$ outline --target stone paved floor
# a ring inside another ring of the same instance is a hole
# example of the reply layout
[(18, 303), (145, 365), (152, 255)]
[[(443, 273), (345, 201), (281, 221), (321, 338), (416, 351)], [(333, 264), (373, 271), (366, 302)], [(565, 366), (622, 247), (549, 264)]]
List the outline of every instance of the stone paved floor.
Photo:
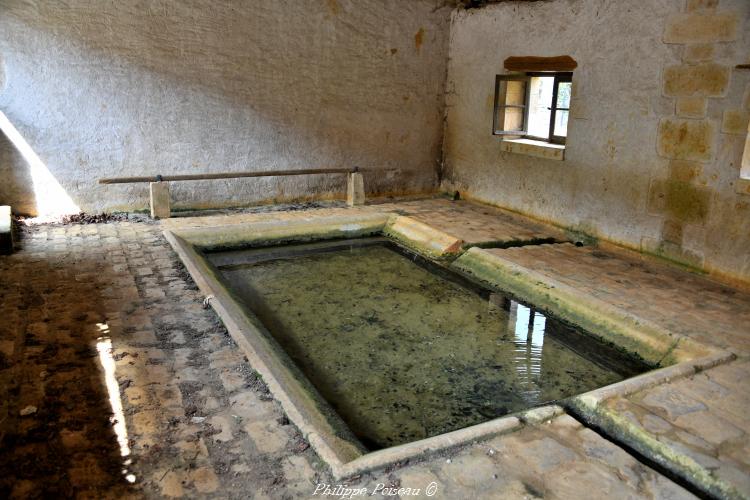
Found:
[[(15, 498), (74, 496), (86, 498), (125, 497), (310, 498), (317, 483), (332, 483), (325, 466), (295, 430), (241, 355), (212, 311), (201, 308), (201, 296), (161, 234), (162, 224), (122, 222), (107, 224), (32, 227), (24, 234), (19, 252), (0, 261), (0, 496)], [(365, 475), (350, 482), (350, 487), (424, 487), (435, 481), (438, 498), (689, 498), (691, 494), (566, 415), (550, 423), (527, 427), (517, 432), (399, 468)], [(679, 385), (678, 391), (702, 390), (705, 408), (722, 407), (717, 415), (746, 432), (745, 372), (734, 370), (737, 362), (705, 372), (706, 379), (723, 387), (734, 399), (725, 405), (704, 388)], [(747, 440), (728, 431), (731, 447), (719, 436), (711, 441), (713, 458), (735, 460), (735, 484), (746, 485)], [(624, 402), (644, 410), (635, 417), (644, 419), (647, 411), (669, 423), (696, 426), (700, 423), (673, 422), (657, 396), (642, 394)], [(458, 228), (477, 211), (492, 214), (492, 209), (465, 204), (453, 219), (441, 207), (443, 230)], [(269, 214), (244, 214), (232, 220), (309, 217), (312, 212), (285, 212)], [(365, 210), (401, 210), (397, 204), (360, 209)], [(195, 225), (196, 218), (166, 222)], [(314, 214), (335, 213), (339, 209), (322, 209)], [(724, 324), (710, 331), (722, 336)]]
[[(566, 234), (558, 229), (521, 216), (509, 211), (464, 201), (454, 201), (443, 198), (393, 202), (351, 208), (347, 209), (356, 212), (386, 211), (391, 213), (409, 216), (463, 241), (468, 245), (480, 245), (491, 243), (503, 245), (542, 240), (566, 241)], [(211, 215), (196, 217), (179, 217), (163, 221), (166, 227), (197, 226), (208, 226), (226, 224), (240, 224), (273, 217), (267, 213), (241, 213), (226, 215)], [(299, 211), (283, 213), (285, 218), (307, 218), (311, 212), (320, 217), (335, 215), (341, 204), (334, 203), (332, 208), (318, 208), (313, 212)]]
[(577, 289), (655, 323), (670, 331), (682, 333), (702, 343), (729, 350), (742, 357), (750, 355), (750, 293), (739, 291), (706, 278), (631, 252), (583, 246), (579, 247), (566, 243), (550, 245), (535, 245), (516, 248), (487, 250), (499, 257), (532, 269), (556, 281)]
[(624, 451), (567, 415), (561, 415), (548, 422), (533, 426), (468, 447), (460, 451), (408, 466), (393, 472), (385, 478), (379, 475), (355, 484), (373, 490), (380, 484), (391, 484), (406, 488), (423, 488), (433, 482), (439, 485), (434, 498), (457, 499), (508, 499), (531, 498), (566, 499), (612, 499), (641, 498), (682, 499), (695, 498), (692, 494), (636, 460)]
[(391, 206), (386, 205), (382, 207), (411, 217), (446, 233), (471, 245), (494, 243), (504, 245), (543, 240), (566, 241), (567, 239), (563, 232), (551, 226), (534, 221), (509, 211), (486, 206), (481, 206), (464, 201), (451, 201), (439, 198), (435, 199), (395, 203)]
[(637, 426), (640, 431), (646, 432), (677, 454), (688, 456), (718, 480), (746, 495), (750, 493), (750, 423), (748, 415), (750, 408), (750, 395), (745, 386), (750, 377), (750, 361), (740, 360), (705, 371), (692, 377), (679, 379), (624, 397), (617, 397), (606, 401), (607, 408), (625, 417)]
[(618, 414), (627, 416), (640, 430), (667, 446), (674, 453), (689, 456), (707, 472), (727, 485), (750, 495), (750, 403), (750, 394), (745, 385), (750, 376), (750, 294), (730, 288), (706, 278), (624, 250), (578, 247), (568, 243), (488, 250), (498, 257), (534, 270), (558, 283), (563, 283), (653, 322), (673, 332), (684, 334), (702, 343), (731, 351), (739, 357), (735, 362), (713, 368), (689, 378), (678, 379), (625, 397), (617, 397), (607, 402), (607, 407)]
[[(301, 488), (305, 491), (321, 467), (312, 451), (299, 437), (241, 355), (212, 311), (203, 309), (199, 293), (162, 236), (159, 225), (127, 222), (84, 226), (37, 226), (25, 235), (22, 251), (0, 261), (2, 280), (0, 338), (4, 412), (2, 452), (0, 456), (0, 496), (18, 498), (77, 495), (90, 498), (133, 496), (199, 496), (217, 492), (236, 498), (290, 495)], [(119, 437), (112, 429), (113, 399), (122, 409), (127, 436)], [(106, 365), (111, 365), (114, 384), (106, 385)]]

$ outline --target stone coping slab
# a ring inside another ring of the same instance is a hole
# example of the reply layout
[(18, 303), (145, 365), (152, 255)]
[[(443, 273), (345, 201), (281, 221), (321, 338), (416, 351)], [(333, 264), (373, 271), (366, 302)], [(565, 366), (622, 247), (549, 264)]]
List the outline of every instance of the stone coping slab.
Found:
[(384, 229), (384, 234), (406, 246), (417, 250), (421, 253), (434, 258), (448, 258), (458, 255), (464, 242), (415, 219), (405, 216), (396, 216)]
[(348, 213), (344, 212), (340, 214), (315, 217), (298, 217), (280, 220), (265, 220), (217, 226), (173, 228), (181, 238), (203, 249), (208, 249), (276, 245), (292, 241), (298, 242), (328, 239), (360, 237), (380, 233), (391, 218), (388, 213)]
[[(386, 202), (348, 208), (338, 207), (318, 207), (297, 211), (273, 211), (185, 217), (175, 217), (163, 220), (160, 224), (169, 229), (192, 227), (206, 227), (247, 224), (263, 221), (284, 223), (294, 220), (307, 220), (314, 218), (359, 214), (382, 214), (396, 221), (398, 216), (407, 217), (399, 222), (416, 240), (405, 238), (401, 242), (408, 246), (427, 242), (424, 237), (418, 235), (428, 230), (436, 242), (443, 240), (443, 249), (451, 248), (449, 252), (433, 251), (433, 255), (444, 253), (450, 256), (473, 246), (503, 248), (535, 244), (569, 241), (565, 231), (552, 226), (497, 207), (461, 200), (455, 201), (443, 198), (429, 198), (408, 201)], [(449, 246), (456, 242), (461, 242), (459, 252)], [(429, 248), (421, 246), (420, 251), (428, 252)]]
[(750, 322), (750, 293), (722, 284), (708, 277), (629, 250), (604, 245), (594, 246), (575, 246), (570, 244), (528, 246), (517, 248), (487, 250), (492, 254), (504, 260), (536, 272), (546, 279), (574, 288), (584, 295), (606, 302), (657, 325), (661, 328), (715, 348), (729, 350), (740, 356), (750, 355), (750, 337), (747, 326)]
[(715, 476), (711, 470), (701, 464), (694, 458), (684, 451), (661, 441), (654, 435), (632, 421), (627, 414), (609, 407), (593, 399), (579, 397), (573, 399), (568, 405), (568, 409), (589, 425), (601, 430), (618, 441), (627, 445), (700, 490), (706, 492), (716, 498), (728, 499), (749, 498), (730, 483)]
[[(686, 467), (680, 472), (685, 481), (695, 484), (701, 480), (705, 490), (726, 498), (750, 497), (750, 457), (747, 452), (750, 424), (747, 416), (750, 409), (750, 393), (744, 389), (750, 373), (750, 361), (737, 360), (726, 364), (622, 397), (610, 398), (599, 410), (626, 418), (629, 425), (618, 427), (629, 431), (627, 435), (633, 447), (647, 445), (666, 460), (671, 456), (681, 456)], [(636, 437), (646, 437), (646, 442), (637, 441)]]
[[(425, 486), (433, 484), (434, 499), (524, 499), (539, 498), (572, 499), (604, 498), (611, 499), (698, 499), (690, 491), (675, 483), (581, 423), (568, 415), (557, 415), (540, 423), (527, 425), (515, 431), (442, 456), (436, 456), (393, 471), (386, 478), (399, 481), (402, 488), (422, 488), (420, 497), (404, 495), (400, 498), (429, 498), (425, 492)], [(386, 479), (381, 475), (356, 483), (354, 487), (366, 487), (371, 492), (378, 483), (383, 483)]]
[(443, 198), (435, 198), (426, 200), (410, 201), (380, 205), (380, 209), (394, 212), (427, 225), (461, 242), (464, 249), (475, 246), (504, 248), (531, 244), (561, 242), (570, 240), (565, 232), (553, 226), (536, 221), (510, 211), (493, 206), (461, 200), (454, 201)]

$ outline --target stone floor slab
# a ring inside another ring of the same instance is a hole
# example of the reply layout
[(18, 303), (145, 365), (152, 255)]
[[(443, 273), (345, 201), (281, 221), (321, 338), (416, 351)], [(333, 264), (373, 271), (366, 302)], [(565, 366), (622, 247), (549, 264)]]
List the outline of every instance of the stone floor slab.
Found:
[(660, 326), (669, 331), (684, 335), (705, 344), (729, 350), (741, 356), (750, 356), (750, 293), (732, 288), (705, 277), (630, 251), (600, 248), (591, 246), (577, 247), (571, 244), (539, 245), (505, 249), (489, 249), (490, 253), (515, 264), (531, 269), (544, 276), (617, 307)]

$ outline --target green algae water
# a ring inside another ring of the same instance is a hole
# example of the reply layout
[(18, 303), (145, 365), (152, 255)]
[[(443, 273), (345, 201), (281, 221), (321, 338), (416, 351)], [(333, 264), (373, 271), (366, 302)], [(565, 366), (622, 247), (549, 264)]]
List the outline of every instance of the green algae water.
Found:
[(208, 255), (231, 289), (258, 318), (311, 383), (367, 448), (373, 450), (426, 438), (581, 393), (633, 376), (647, 368), (596, 340), (506, 296), (483, 289), (449, 271), (380, 239), (351, 242), (322, 243), (216, 253)]

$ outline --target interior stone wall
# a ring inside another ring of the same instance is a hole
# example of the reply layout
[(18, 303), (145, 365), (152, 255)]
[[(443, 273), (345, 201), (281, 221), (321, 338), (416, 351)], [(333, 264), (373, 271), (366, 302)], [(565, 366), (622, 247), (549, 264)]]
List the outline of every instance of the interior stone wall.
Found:
[[(441, 151), (448, 28), (451, 8), (441, 0), (275, 0), (232, 2), (201, 0), (172, 0), (105, 2), (90, 0), (63, 2), (0, 0), (0, 108), (76, 204), (86, 211), (146, 208), (148, 201), (148, 185), (99, 186), (99, 177), (276, 169), (356, 166), (400, 170), (397, 174), (369, 174), (365, 178), (368, 194), (425, 192), (436, 188)], [(342, 175), (176, 183), (171, 190), (177, 207), (214, 207), (307, 198), (343, 197), (346, 184)], [(0, 139), (0, 201), (29, 214), (35, 211), (28, 166), (7, 141)]]
[[(750, 62), (750, 4), (745, 0), (650, 0), (646, 5), (605, 0), (559, 0), (547, 2), (504, 2), (477, 9), (455, 11), (452, 21), (446, 99), (443, 187), (630, 247), (657, 254), (734, 279), (750, 282), (750, 192), (739, 182), (742, 150), (747, 132), (750, 107), (750, 70), (735, 67)], [(564, 161), (546, 160), (503, 151), (500, 138), (491, 135), (495, 75), (503, 72), (503, 60), (510, 56), (553, 56), (570, 55), (579, 63), (573, 75), (573, 99)]]

